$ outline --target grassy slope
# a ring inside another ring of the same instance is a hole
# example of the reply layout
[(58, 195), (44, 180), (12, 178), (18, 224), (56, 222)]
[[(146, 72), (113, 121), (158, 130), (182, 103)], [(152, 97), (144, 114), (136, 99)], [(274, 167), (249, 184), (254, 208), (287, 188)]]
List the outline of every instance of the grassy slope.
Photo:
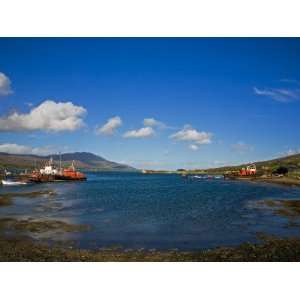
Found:
[[(288, 156), (275, 159), (266, 161), (255, 162), (256, 166), (258, 170), (263, 170), (263, 168), (267, 169), (271, 171), (274, 170), (280, 166), (284, 166), (289, 168), (289, 170), (293, 170), (298, 171), (300, 170), (300, 154), (296, 154), (294, 155)], [(207, 169), (208, 172), (208, 170), (211, 172), (222, 173), (229, 170), (239, 170), (247, 164), (242, 164), (244, 165), (232, 166), (226, 166), (224, 167)]]

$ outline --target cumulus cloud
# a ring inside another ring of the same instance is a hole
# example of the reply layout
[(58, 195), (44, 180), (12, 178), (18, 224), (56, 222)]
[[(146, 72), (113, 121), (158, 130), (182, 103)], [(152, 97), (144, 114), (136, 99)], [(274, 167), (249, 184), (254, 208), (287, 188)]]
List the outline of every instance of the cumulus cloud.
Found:
[(145, 118), (143, 122), (144, 126), (157, 127), (166, 127), (166, 125), (164, 123), (153, 118)]
[(145, 138), (153, 136), (155, 133), (155, 132), (152, 127), (144, 127), (137, 130), (134, 130), (128, 131), (122, 136), (125, 138)]
[(189, 144), (189, 148), (194, 151), (197, 151), (199, 148), (200, 147), (195, 144), (191, 144), (190, 146)]
[(288, 89), (290, 88), (282, 89), (272, 89), (274, 88), (259, 89), (255, 87), (253, 89), (255, 94), (258, 95), (262, 96), (266, 96), (276, 101), (285, 103), (295, 101), (300, 99), (300, 93), (299, 89)]
[(239, 142), (237, 143), (232, 145), (232, 147), (233, 151), (234, 151), (241, 154), (244, 153), (248, 152), (253, 150), (255, 148), (251, 145), (249, 145), (243, 142)]
[(21, 154), (40, 155), (47, 155), (51, 154), (55, 152), (53, 147), (47, 146), (49, 147), (33, 147), (22, 145), (11, 143), (3, 143), (5, 144), (0, 144), (0, 152), (4, 153), (15, 154)]
[(98, 134), (107, 135), (112, 135), (115, 133), (116, 129), (120, 127), (122, 125), (122, 121), (120, 117), (119, 116), (115, 116), (115, 117), (110, 118), (104, 125), (96, 130), (97, 135)]
[(207, 132), (202, 131), (200, 132), (193, 128), (189, 125), (185, 125), (183, 129), (171, 135), (170, 138), (180, 141), (187, 141), (192, 142), (197, 145), (208, 144), (212, 143), (211, 142), (212, 134)]
[(0, 72), (0, 96), (6, 96), (13, 93), (13, 92), (11, 88), (11, 82), (10, 80), (4, 73)]
[(86, 109), (80, 106), (76, 106), (71, 102), (55, 102), (51, 100), (46, 100), (38, 106), (31, 109), (29, 113), (21, 113), (15, 112), (5, 117), (0, 117), (0, 131), (27, 131), (42, 130), (58, 132), (61, 131), (73, 131), (80, 128), (84, 126), (84, 123), (82, 119), (86, 112)]

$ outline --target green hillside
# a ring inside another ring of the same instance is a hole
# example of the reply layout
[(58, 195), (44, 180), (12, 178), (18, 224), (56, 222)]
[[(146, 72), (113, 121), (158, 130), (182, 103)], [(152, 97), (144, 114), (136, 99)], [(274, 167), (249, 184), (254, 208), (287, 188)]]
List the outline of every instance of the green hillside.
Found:
[[(255, 162), (258, 171), (264, 173), (270, 173), (276, 170), (278, 167), (283, 166), (287, 168), (288, 168), (290, 174), (294, 174), (292, 173), (299, 174), (300, 172), (300, 154), (294, 154), (296, 155), (292, 155), (278, 158), (266, 161), (261, 161)], [(205, 171), (207, 171), (215, 173), (223, 173), (227, 171), (233, 171), (240, 170), (241, 168), (246, 166), (248, 164), (240, 164), (242, 165), (232, 166), (228, 166), (217, 168), (206, 169)]]

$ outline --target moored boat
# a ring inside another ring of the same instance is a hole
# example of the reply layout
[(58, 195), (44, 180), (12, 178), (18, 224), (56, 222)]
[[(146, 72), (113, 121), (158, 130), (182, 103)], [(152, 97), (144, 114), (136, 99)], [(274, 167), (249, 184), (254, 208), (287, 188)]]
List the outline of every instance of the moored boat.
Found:
[(74, 161), (73, 161), (70, 167), (62, 170), (55, 175), (55, 178), (59, 180), (78, 180), (78, 181), (82, 180), (86, 180), (86, 177), (83, 173), (76, 170), (74, 165)]
[(200, 179), (204, 180), (205, 178), (205, 180), (210, 179), (224, 179), (224, 176), (222, 175), (213, 175), (206, 174), (202, 175), (196, 175), (190, 176), (195, 179)]
[(5, 180), (0, 181), (2, 182), (2, 185), (9, 186), (25, 185), (29, 183), (26, 181), (21, 181)]
[(52, 159), (50, 159), (46, 164), (44, 168), (37, 170), (33, 171), (29, 177), (31, 181), (38, 182), (43, 182), (64, 181), (79, 181), (86, 180), (86, 175), (81, 172), (77, 171), (74, 165), (74, 160), (71, 165), (71, 166), (67, 168), (63, 168), (61, 167), (58, 169), (55, 167)]

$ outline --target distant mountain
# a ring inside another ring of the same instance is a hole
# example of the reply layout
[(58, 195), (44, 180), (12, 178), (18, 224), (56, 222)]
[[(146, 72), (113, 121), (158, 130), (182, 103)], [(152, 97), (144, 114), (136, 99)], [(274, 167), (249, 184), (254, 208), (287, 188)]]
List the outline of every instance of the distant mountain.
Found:
[(64, 161), (70, 161), (75, 160), (80, 161), (87, 164), (102, 162), (106, 162), (108, 161), (99, 156), (92, 153), (86, 152), (76, 152), (72, 153), (66, 153), (59, 155), (50, 155), (46, 156), (49, 158), (51, 157), (55, 160), (59, 160), (61, 155), (61, 159)]
[(59, 155), (55, 154), (46, 156), (16, 154), (2, 153), (0, 151), (0, 168), (26, 168), (31, 169), (35, 167), (42, 167), (45, 163), (48, 160), (52, 157), (56, 165), (60, 165), (60, 158), (63, 167), (67, 167), (74, 161), (77, 168), (81, 169), (97, 171), (135, 171), (136, 169), (127, 165), (121, 164), (115, 162), (109, 161), (97, 155), (87, 152), (82, 152), (66, 153)]

